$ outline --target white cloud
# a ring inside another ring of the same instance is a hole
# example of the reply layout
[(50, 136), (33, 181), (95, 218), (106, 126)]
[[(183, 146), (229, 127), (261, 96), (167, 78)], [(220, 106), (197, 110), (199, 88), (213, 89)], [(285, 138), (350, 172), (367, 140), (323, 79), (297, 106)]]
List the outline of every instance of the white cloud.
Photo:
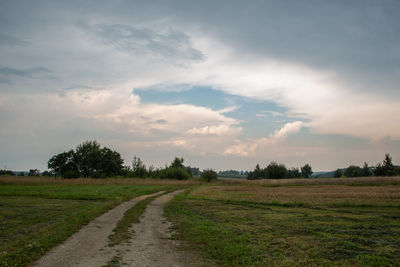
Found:
[[(238, 57), (236, 53), (232, 52), (226, 44), (222, 44), (202, 36), (193, 39), (207, 56), (207, 60), (194, 65), (182, 71), (171, 68), (154, 77), (147, 85), (164, 83), (169, 84), (172, 89), (174, 84), (187, 84), (207, 86), (232, 94), (259, 100), (273, 101), (288, 110), (286, 115), (297, 119), (301, 118), (309, 122), (305, 125), (314, 133), (349, 135), (374, 140), (389, 137), (400, 141), (400, 126), (393, 123), (393, 118), (400, 113), (400, 106), (397, 99), (392, 99), (376, 92), (352, 90), (347, 84), (343, 83), (336, 73), (313, 69), (303, 65), (267, 58)], [(267, 113), (273, 116), (281, 115), (277, 113)]]
[(300, 131), (304, 123), (300, 121), (294, 121), (296, 122), (291, 122), (284, 125), (281, 129), (277, 130), (272, 134), (267, 137), (256, 139), (248, 139), (243, 141), (241, 140), (236, 140), (236, 144), (232, 146), (225, 149), (224, 154), (227, 155), (233, 155), (246, 157), (251, 156), (255, 156), (259, 154), (264, 148), (270, 149), (271, 147), (276, 148), (277, 144), (281, 143), (285, 140), (288, 135), (296, 133)]
[(216, 125), (206, 126), (199, 128), (193, 128), (187, 131), (186, 133), (190, 135), (215, 135), (219, 136), (224, 135), (235, 135), (239, 133), (242, 129), (241, 127), (233, 127), (230, 125), (224, 124), (226, 125)]

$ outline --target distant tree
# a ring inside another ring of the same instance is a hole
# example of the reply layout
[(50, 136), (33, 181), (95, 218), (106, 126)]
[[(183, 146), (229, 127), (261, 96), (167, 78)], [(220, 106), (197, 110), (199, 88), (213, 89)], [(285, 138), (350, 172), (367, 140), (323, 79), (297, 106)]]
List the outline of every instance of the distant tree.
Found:
[[(48, 168), (53, 170), (56, 176), (60, 176), (64, 177), (67, 172), (67, 170), (70, 177), (72, 173), (79, 175), (79, 171), (78, 166), (73, 160), (74, 152), (75, 154), (74, 150), (70, 150), (70, 151), (61, 153), (56, 155), (49, 159), (48, 164)], [(77, 175), (73, 175), (71, 176), (75, 176)]]
[(145, 165), (142, 160), (138, 157), (135, 156), (133, 159), (132, 164), (132, 176), (135, 177), (143, 177), (147, 176), (147, 170)]
[(270, 179), (280, 179), (285, 178), (287, 174), (287, 170), (284, 164), (278, 164), (278, 163), (273, 161), (264, 169), (264, 174), (265, 178)]
[(100, 148), (100, 144), (95, 141), (86, 141), (76, 147), (76, 151), (72, 150), (58, 154), (49, 159), (48, 164), (48, 168), (52, 170), (56, 176), (61, 176), (65, 178), (76, 178), (81, 176), (86, 177), (91, 177), (95, 178), (121, 175), (124, 170), (123, 165), (123, 160), (118, 152), (110, 150), (108, 147)]
[(208, 182), (212, 182), (210, 181), (215, 180), (217, 179), (217, 174), (214, 170), (210, 169), (208, 169), (203, 171), (201, 177)]
[(30, 169), (28, 175), (29, 176), (39, 176), (39, 172), (41, 172), (37, 169)]
[(371, 175), (371, 170), (367, 163), (368, 162), (364, 162), (364, 164), (362, 168), (361, 169), (361, 176), (366, 177)]
[(15, 176), (14, 172), (10, 170), (2, 169), (4, 170), (0, 170), (0, 175)]
[(186, 167), (186, 170), (190, 173), (191, 173), (192, 176), (201, 176), (202, 173), (198, 167), (193, 167), (190, 166)]
[(312, 173), (312, 168), (309, 164), (305, 164), (302, 168), (301, 166), (301, 173), (304, 178), (308, 178), (312, 175), (313, 171)]
[(385, 175), (390, 176), (396, 175), (394, 165), (393, 165), (391, 156), (389, 154), (385, 154), (385, 158), (383, 162), (383, 166), (385, 170)]
[(386, 154), (385, 157), (384, 161), (382, 163), (378, 163), (376, 166), (373, 170), (374, 175), (379, 176), (392, 176), (398, 174), (396, 171), (397, 168), (393, 165), (391, 156), (388, 154)]
[(301, 177), (301, 172), (300, 174), (299, 168), (291, 167), (293, 168), (288, 169), (287, 172), (286, 178), (297, 178)]
[(184, 159), (182, 158), (175, 157), (175, 158), (172, 162), (170, 166), (170, 167), (183, 168), (184, 168), (183, 162), (184, 164)]
[(250, 171), (247, 175), (247, 179), (250, 180), (260, 179), (265, 178), (264, 175), (264, 173), (262, 169), (261, 169), (259, 164), (257, 164), (254, 170), (255, 171)]
[(334, 173), (333, 176), (334, 178), (338, 178), (342, 177), (343, 174), (341, 169), (338, 168)]
[(124, 162), (121, 156), (118, 152), (112, 150), (106, 147), (103, 147), (100, 151), (100, 159), (98, 165), (100, 167), (97, 171), (100, 173), (101, 177), (105, 177), (116, 176), (121, 175), (123, 170), (123, 162)]
[(53, 174), (53, 173), (46, 170), (46, 172), (45, 170), (42, 174), (42, 176), (47, 177), (55, 176)]
[(79, 167), (78, 172), (84, 177), (93, 177), (99, 175), (101, 160), (100, 144), (96, 141), (86, 141), (81, 144), (77, 146), (76, 150), (73, 156), (73, 160)]
[(381, 162), (379, 162), (373, 169), (373, 174), (376, 176), (384, 176), (386, 175), (386, 171), (384, 166), (383, 166)]
[(359, 166), (351, 165), (349, 167), (345, 169), (344, 174), (344, 176), (349, 177), (358, 177), (362, 176), (362, 170)]

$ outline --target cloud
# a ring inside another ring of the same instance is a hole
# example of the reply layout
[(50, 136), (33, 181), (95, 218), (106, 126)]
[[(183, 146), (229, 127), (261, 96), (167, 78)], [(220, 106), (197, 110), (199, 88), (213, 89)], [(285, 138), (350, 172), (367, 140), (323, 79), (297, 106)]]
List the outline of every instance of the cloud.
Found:
[(0, 46), (24, 46), (28, 44), (28, 42), (18, 37), (12, 35), (1, 33), (0, 34)]
[(300, 131), (304, 124), (303, 122), (299, 121), (294, 121), (296, 122), (291, 122), (284, 125), (283, 127), (271, 134), (267, 137), (256, 139), (248, 139), (243, 141), (241, 140), (236, 140), (236, 144), (232, 146), (227, 148), (224, 152), (225, 155), (231, 155), (244, 157), (255, 156), (261, 151), (265, 149), (270, 149), (271, 147), (276, 148), (277, 144), (282, 142), (291, 134), (296, 133)]
[(239, 127), (234, 128), (230, 126), (232, 125), (213, 125), (209, 126), (206, 126), (199, 128), (196, 127), (189, 130), (186, 133), (190, 135), (216, 135), (218, 136), (230, 134), (228, 135), (234, 135), (240, 132), (243, 128)]
[(6, 67), (0, 67), (0, 81), (3, 81), (4, 83), (8, 83), (16, 77), (25, 78), (46, 78), (50, 77), (49, 73), (52, 73), (46, 68), (42, 67), (38, 67), (23, 69), (12, 68)]
[[(340, 156), (334, 138), (324, 147), (288, 146), (288, 136), (295, 137), (297, 127), (307, 128), (307, 139), (323, 134), (327, 140), (333, 134), (363, 140), (365, 150), (353, 152), (354, 157), (400, 150), (396, 146), (400, 137), (400, 126), (393, 122), (400, 112), (399, 97), (399, 4), (395, 1), (377, 3), (356, 1), (349, 4), (340, 2), (255, 1), (252, 5), (238, 1), (233, 3), (205, 1), (195, 5), (186, 1), (140, 2), (121, 1), (112, 3), (89, 1), (84, 5), (64, 2), (45, 1), (20, 3), (6, 0), (0, 10), (1, 23), (0, 46), (0, 103), (2, 128), (0, 132), (4, 152), (14, 151), (19, 146), (22, 155), (27, 144), (42, 144), (36, 148), (41, 154), (70, 148), (72, 144), (93, 138), (115, 144), (128, 156), (133, 153), (149, 155), (149, 161), (162, 154), (164, 159), (172, 153), (187, 153), (202, 163), (216, 164), (223, 161), (227, 167), (258, 158), (309, 154), (321, 162), (332, 151), (331, 164)], [(212, 103), (184, 98), (168, 101), (177, 105), (160, 104), (161, 100), (142, 101), (137, 94), (131, 92), (133, 88), (152, 89), (162, 92), (184, 92), (193, 87), (210, 88), (238, 98), (250, 99), (250, 103), (274, 104), (270, 112), (260, 112), (250, 108), (251, 117), (268, 115), (267, 119), (251, 121), (235, 103)], [(253, 129), (273, 129), (282, 126), (277, 132), (266, 131), (263, 138), (251, 139)], [(381, 140), (393, 140), (382, 151), (368, 147), (377, 144)], [(238, 159), (220, 156), (226, 151), (230, 155), (242, 155), (248, 157)], [(301, 125), (283, 124), (289, 121), (302, 121)], [(47, 155), (40, 162), (48, 160)]]
[(204, 53), (194, 48), (189, 35), (183, 32), (171, 28), (167, 29), (159, 30), (135, 26), (118, 24), (103, 24), (89, 25), (81, 22), (76, 24), (89, 34), (94, 37), (94, 40), (111, 46), (124, 53), (139, 55), (146, 54), (170, 62), (180, 64), (186, 64), (201, 61), (205, 59)]

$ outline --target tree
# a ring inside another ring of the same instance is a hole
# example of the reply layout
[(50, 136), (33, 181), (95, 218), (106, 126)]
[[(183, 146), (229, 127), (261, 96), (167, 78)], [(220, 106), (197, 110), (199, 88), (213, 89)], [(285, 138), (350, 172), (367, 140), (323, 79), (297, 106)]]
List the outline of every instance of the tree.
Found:
[(85, 177), (90, 177), (97, 176), (100, 168), (101, 160), (100, 144), (96, 141), (86, 141), (81, 144), (77, 146), (76, 150), (73, 157), (74, 161), (79, 167), (78, 171)]
[(214, 170), (210, 169), (207, 169), (206, 171), (205, 169), (201, 175), (202, 179), (206, 180), (207, 182), (211, 182), (212, 180), (216, 180), (217, 178), (217, 174)]
[(300, 174), (299, 168), (291, 167), (293, 168), (290, 168), (287, 172), (287, 173), (286, 177), (289, 178), (297, 178), (301, 176), (301, 172)]
[(29, 176), (39, 176), (39, 172), (41, 172), (37, 169), (30, 169), (28, 175)]
[(344, 174), (347, 177), (358, 177), (362, 176), (362, 170), (359, 166), (351, 165), (349, 167), (345, 169)]
[(132, 164), (132, 176), (135, 177), (145, 177), (147, 174), (147, 170), (145, 165), (142, 160), (138, 157), (135, 156), (133, 159)]
[(361, 176), (366, 177), (371, 175), (371, 171), (370, 168), (366, 162), (364, 162), (364, 164), (361, 170)]
[(48, 162), (48, 168), (53, 170), (55, 174), (55, 176), (60, 176), (64, 177), (68, 170), (69, 174), (73, 172), (79, 175), (79, 170), (78, 166), (73, 160), (74, 152), (75, 154), (74, 150), (69, 150), (71, 151), (65, 152), (65, 151), (50, 158)]
[(302, 168), (301, 166), (301, 173), (304, 178), (308, 178), (312, 175), (313, 171), (312, 173), (312, 168), (309, 164), (305, 164)]
[(397, 174), (396, 169), (397, 168), (393, 165), (391, 156), (388, 154), (386, 154), (385, 157), (384, 161), (381, 163), (379, 162), (373, 170), (374, 175), (379, 176), (392, 176)]
[(58, 154), (49, 159), (48, 164), (48, 168), (54, 172), (56, 176), (61, 176), (65, 178), (76, 178), (80, 176), (97, 178), (98, 177), (116, 176), (123, 174), (123, 160), (118, 152), (112, 150), (106, 147), (101, 148), (99, 143), (95, 141), (86, 141), (77, 146), (76, 150), (72, 150)]
[(334, 173), (333, 176), (335, 178), (339, 178), (343, 175), (342, 170), (338, 168)]
[(182, 158), (175, 157), (175, 158), (172, 162), (170, 166), (170, 167), (183, 168), (184, 168), (183, 161), (184, 163), (184, 159)]
[(116, 176), (122, 174), (123, 168), (123, 160), (121, 156), (118, 152), (112, 150), (106, 147), (103, 147), (100, 151), (100, 159), (99, 164), (98, 164), (100, 168), (96, 171), (101, 174), (101, 178), (102, 177)]
[(268, 179), (280, 179), (285, 178), (287, 174), (287, 170), (284, 164), (278, 164), (278, 163), (273, 161), (264, 169), (264, 177)]
[(42, 174), (42, 176), (46, 177), (50, 177), (54, 175), (50, 172), (46, 170), (46, 172), (45, 170)]
[(385, 170), (385, 175), (390, 176), (396, 175), (394, 165), (393, 165), (391, 156), (389, 154), (385, 154), (385, 158), (383, 162), (383, 166)]

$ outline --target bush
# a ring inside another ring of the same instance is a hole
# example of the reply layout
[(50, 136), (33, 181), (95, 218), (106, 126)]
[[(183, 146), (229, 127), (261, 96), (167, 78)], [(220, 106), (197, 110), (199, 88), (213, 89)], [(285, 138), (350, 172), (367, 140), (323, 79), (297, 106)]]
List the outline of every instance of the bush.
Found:
[(161, 176), (161, 178), (172, 179), (182, 180), (186, 180), (190, 178), (191, 176), (187, 170), (183, 168), (177, 167), (169, 167), (162, 171)]
[(201, 178), (207, 181), (207, 182), (211, 182), (212, 180), (216, 180), (217, 178), (217, 174), (214, 170), (210, 169), (206, 170), (204, 170), (201, 176)]

